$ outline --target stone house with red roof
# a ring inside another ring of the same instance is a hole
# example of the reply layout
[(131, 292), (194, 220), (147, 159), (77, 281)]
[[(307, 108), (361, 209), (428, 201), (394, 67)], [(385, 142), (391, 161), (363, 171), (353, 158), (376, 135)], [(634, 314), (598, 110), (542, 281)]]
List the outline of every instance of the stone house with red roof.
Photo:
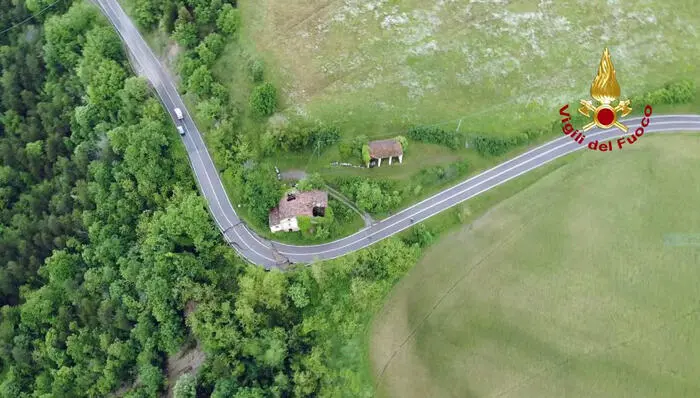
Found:
[(270, 210), (269, 215), (269, 225), (272, 232), (286, 231), (290, 232), (299, 230), (297, 217), (301, 216), (318, 217), (323, 217), (328, 204), (328, 193), (320, 190), (311, 190), (313, 191), (295, 192), (287, 193), (280, 201), (277, 207)]

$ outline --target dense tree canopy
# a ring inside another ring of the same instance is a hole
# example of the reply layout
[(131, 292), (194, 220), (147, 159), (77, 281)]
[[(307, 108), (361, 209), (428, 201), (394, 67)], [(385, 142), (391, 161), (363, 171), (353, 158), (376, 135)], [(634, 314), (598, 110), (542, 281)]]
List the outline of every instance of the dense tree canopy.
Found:
[(243, 188), (243, 203), (249, 206), (251, 214), (259, 220), (266, 223), (268, 217), (268, 213), (271, 208), (276, 207), (281, 197), (282, 193), (281, 185), (277, 179), (272, 165), (268, 163), (264, 163), (253, 167), (252, 170), (248, 170), (241, 175), (242, 180), (241, 185)]
[[(0, 38), (0, 359), (0, 397), (104, 397), (118, 391), (126, 397), (153, 397), (171, 388), (176, 396), (253, 397), (288, 396), (362, 396), (370, 386), (360, 373), (347, 372), (347, 366), (361, 367), (361, 347), (351, 340), (363, 333), (362, 325), (382, 295), (415, 260), (418, 248), (394, 239), (332, 262), (282, 273), (245, 264), (221, 239), (198, 193), (180, 139), (169, 118), (142, 78), (131, 76), (118, 37), (90, 3), (65, 3)], [(253, 162), (253, 144), (237, 132), (235, 117), (222, 111), (228, 100), (214, 81), (200, 109), (210, 116), (215, 145), (230, 147), (222, 161), (228, 165), (246, 203), (255, 205), (256, 217), (267, 218), (267, 208), (275, 205), (282, 191), (269, 164)], [(207, 83), (206, 73), (196, 72), (212, 54), (221, 52), (221, 38), (212, 32), (221, 3), (191, 1), (179, 20), (195, 26), (198, 40), (191, 47), (195, 91)], [(197, 341), (206, 356), (203, 366), (168, 386), (167, 359), (190, 341)], [(157, 17), (139, 16), (141, 23), (167, 22), (170, 2), (141, 2), (139, 14), (164, 13)], [(10, 25), (28, 17), (23, 5), (1, 0), (0, 22)], [(306, 183), (313, 187), (323, 183), (314, 175)], [(327, 130), (326, 139), (333, 140), (337, 133)], [(36, 1), (26, 6), (35, 9), (43, 4)]]

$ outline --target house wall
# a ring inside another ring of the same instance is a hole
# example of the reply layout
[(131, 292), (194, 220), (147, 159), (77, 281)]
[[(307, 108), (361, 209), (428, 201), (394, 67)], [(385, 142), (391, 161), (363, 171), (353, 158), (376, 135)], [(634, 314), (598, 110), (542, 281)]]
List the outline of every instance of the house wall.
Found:
[(282, 219), (279, 224), (270, 226), (271, 232), (288, 231), (291, 229), (293, 231), (298, 231), (299, 229), (296, 217)]
[[(388, 162), (390, 166), (394, 157), (389, 157), (387, 158), (373, 158), (371, 159), (377, 160), (377, 167), (380, 167), (382, 162), (382, 159), (388, 159)], [(399, 155), (397, 158), (400, 164), (402, 163), (402, 161), (403, 155)], [(368, 165), (369, 167), (369, 164)]]

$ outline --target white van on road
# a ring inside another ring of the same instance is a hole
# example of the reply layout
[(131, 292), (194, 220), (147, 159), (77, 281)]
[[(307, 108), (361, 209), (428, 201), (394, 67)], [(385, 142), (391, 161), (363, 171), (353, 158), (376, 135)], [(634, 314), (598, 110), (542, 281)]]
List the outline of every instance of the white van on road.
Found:
[(174, 111), (178, 120), (183, 120), (184, 118), (184, 117), (181, 110), (178, 108), (174, 108)]

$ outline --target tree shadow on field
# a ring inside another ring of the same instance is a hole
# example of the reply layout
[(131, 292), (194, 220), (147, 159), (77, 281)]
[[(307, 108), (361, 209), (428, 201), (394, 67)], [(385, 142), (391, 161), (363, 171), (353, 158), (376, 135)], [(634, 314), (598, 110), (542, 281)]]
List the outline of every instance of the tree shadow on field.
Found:
[[(463, 376), (456, 380), (450, 380), (450, 376), (456, 376), (455, 368), (463, 375), (470, 374), (472, 378), (478, 377), (479, 370), (455, 365), (454, 355), (466, 352), (467, 357), (476, 356), (483, 358), (485, 363), (501, 366), (504, 377), (511, 372), (522, 376), (509, 385), (494, 386), (487, 396), (492, 397), (520, 396), (517, 391), (527, 386), (567, 377), (578, 379), (579, 383), (554, 385), (547, 389), (555, 396), (585, 396), (589, 394), (603, 394), (607, 391), (592, 391), (587, 388), (598, 385), (604, 388), (607, 377), (601, 380), (601, 373), (611, 374), (609, 379), (615, 387), (610, 393), (621, 388), (627, 390), (626, 396), (656, 396), (660, 397), (677, 396), (700, 396), (700, 384), (695, 381), (685, 380), (686, 375), (652, 373), (633, 364), (618, 360), (610, 352), (628, 345), (658, 331), (695, 312), (690, 312), (657, 328), (651, 328), (642, 332), (635, 338), (628, 338), (621, 341), (612, 341), (593, 352), (566, 352), (555, 346), (557, 341), (547, 341), (546, 337), (533, 334), (516, 324), (504, 320), (505, 315), (496, 308), (466, 300), (468, 304), (468, 320), (461, 323), (461, 328), (441, 328), (437, 323), (431, 328), (430, 333), (440, 333), (441, 357), (449, 360), (434, 366), (425, 366), (431, 378), (456, 397), (481, 397)], [(426, 334), (421, 333), (416, 336), (415, 348), (420, 358), (437, 358), (434, 338), (426, 338)], [(662, 357), (657, 363), (647, 363), (649, 367), (675, 374), (673, 364), (664, 365)], [(477, 347), (499, 347), (492, 355), (477, 351)], [(519, 319), (528, 319), (528, 314), (524, 313), (512, 318)], [(547, 375), (558, 372), (562, 375), (547, 380)], [(572, 347), (572, 351), (583, 351), (583, 348)], [(435, 365), (429, 359), (426, 364)]]

